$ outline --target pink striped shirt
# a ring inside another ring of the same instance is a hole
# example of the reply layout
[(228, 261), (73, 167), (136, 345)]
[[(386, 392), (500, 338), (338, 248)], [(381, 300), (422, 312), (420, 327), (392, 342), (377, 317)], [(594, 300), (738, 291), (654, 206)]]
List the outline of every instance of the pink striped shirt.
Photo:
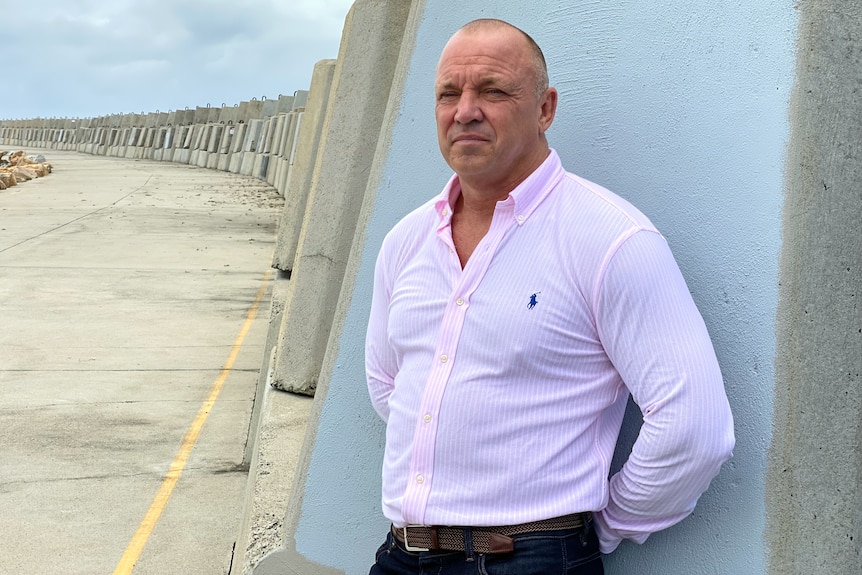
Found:
[[(367, 380), (372, 403), (387, 424), (382, 499), (384, 515), (396, 525), (506, 525), (595, 510), (602, 551), (608, 554), (624, 537), (638, 542), (686, 517), (730, 453), (734, 443), (732, 419), (718, 365), (708, 333), (664, 238), (640, 211), (606, 189), (564, 171), (553, 149), (547, 160), (496, 207), (490, 228), (462, 270), (451, 238), (451, 207), (461, 190), (455, 175), (440, 195), (406, 216), (386, 237), (378, 257), (366, 349)], [(609, 468), (629, 393), (640, 407), (645, 419), (633, 451), (623, 469), (608, 481)]]

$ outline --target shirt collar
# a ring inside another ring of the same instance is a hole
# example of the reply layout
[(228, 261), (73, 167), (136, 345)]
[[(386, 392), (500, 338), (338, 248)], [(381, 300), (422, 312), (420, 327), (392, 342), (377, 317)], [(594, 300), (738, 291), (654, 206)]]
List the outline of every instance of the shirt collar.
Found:
[[(550, 149), (550, 153), (543, 163), (511, 192), (505, 202), (514, 201), (514, 215), (519, 225), (524, 223), (530, 216), (536, 208), (561, 179), (564, 173), (559, 157), (554, 149)], [(434, 203), (441, 225), (448, 225), (452, 215), (452, 206), (461, 192), (460, 182), (456, 173), (450, 179)]]

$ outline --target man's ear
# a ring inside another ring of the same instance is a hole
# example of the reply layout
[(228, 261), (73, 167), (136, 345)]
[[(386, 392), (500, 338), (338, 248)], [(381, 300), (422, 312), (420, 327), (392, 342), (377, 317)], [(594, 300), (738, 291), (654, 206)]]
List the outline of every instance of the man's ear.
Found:
[(558, 91), (553, 87), (549, 87), (545, 91), (540, 99), (540, 107), (539, 126), (542, 133), (546, 132), (552, 124), (555, 116), (558, 100)]

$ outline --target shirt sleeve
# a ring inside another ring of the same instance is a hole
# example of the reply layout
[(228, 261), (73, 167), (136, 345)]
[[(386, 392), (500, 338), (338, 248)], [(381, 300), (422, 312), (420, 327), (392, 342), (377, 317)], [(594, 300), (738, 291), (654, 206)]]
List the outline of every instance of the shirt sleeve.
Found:
[(397, 370), (397, 357), (389, 343), (388, 329), (389, 304), (391, 293), (390, 282), (386, 272), (386, 263), (385, 248), (382, 248), (376, 262), (371, 309), (367, 327), (365, 351), (366, 376), (370, 399), (375, 410), (384, 421), (388, 421), (389, 412), (388, 399), (394, 387), (394, 381)]
[(688, 516), (725, 461), (730, 458), (734, 443), (733, 422), (718, 363), (706, 327), (664, 238), (655, 231), (638, 231), (625, 240), (610, 258), (596, 292), (596, 321), (600, 336), (607, 353), (643, 414), (643, 424), (627, 462), (610, 480), (608, 505), (595, 516), (602, 553), (610, 553), (626, 538), (642, 544), (651, 533), (667, 528)]

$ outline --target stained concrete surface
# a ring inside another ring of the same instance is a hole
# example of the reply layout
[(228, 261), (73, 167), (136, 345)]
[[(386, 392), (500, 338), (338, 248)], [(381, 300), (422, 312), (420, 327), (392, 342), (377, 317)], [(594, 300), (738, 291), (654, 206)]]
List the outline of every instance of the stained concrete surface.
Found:
[[(56, 173), (0, 192), (0, 542), (0, 574), (87, 574), (112, 572), (146, 513), (186, 433), (230, 353), (252, 305), (269, 269), (282, 200), (271, 186), (249, 178), (182, 165), (101, 157), (47, 150)], [(268, 318), (268, 301), (265, 297), (180, 479), (135, 568), (134, 574), (210, 574), (228, 571), (248, 477), (242, 463)]]
[(769, 512), (765, 539), (769, 547), (769, 575), (807, 575), (813, 573), (862, 574), (862, 304), (862, 235), (859, 230), (862, 213), (862, 116), (860, 112), (860, 88), (862, 84), (862, 0), (820, 0), (801, 3), (796, 83), (790, 113), (793, 129), (788, 148), (780, 284), (780, 303), (777, 316), (776, 403), (766, 491)]

